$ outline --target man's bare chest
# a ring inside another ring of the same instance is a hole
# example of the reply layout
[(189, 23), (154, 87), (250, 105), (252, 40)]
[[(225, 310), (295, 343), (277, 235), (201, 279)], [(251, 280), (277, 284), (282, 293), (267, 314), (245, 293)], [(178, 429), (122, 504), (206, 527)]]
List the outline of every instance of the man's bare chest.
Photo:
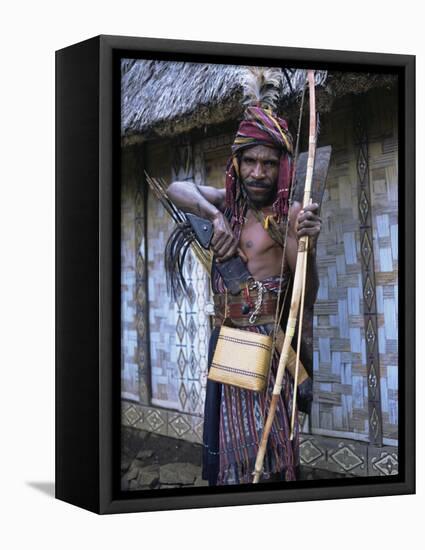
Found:
[(259, 221), (253, 216), (249, 216), (242, 229), (240, 241), (240, 246), (247, 256), (251, 258), (254, 256), (267, 254), (269, 252), (275, 253), (281, 248), (270, 236)]

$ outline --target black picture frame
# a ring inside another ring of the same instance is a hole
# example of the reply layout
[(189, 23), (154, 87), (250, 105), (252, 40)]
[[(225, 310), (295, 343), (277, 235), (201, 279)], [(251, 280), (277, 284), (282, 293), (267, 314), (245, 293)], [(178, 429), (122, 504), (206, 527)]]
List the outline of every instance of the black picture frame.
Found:
[[(323, 50), (111, 36), (99, 36), (56, 52), (56, 498), (101, 514), (191, 508), (404, 494), (415, 493), (415, 254), (414, 208), (415, 193), (415, 56)], [(190, 59), (241, 64), (246, 60), (262, 65), (280, 60), (299, 66), (322, 67), (345, 70), (351, 68), (374, 72), (391, 71), (399, 75), (399, 219), (400, 223), (399, 242), (400, 265), (399, 324), (400, 359), (399, 390), (400, 411), (399, 420), (399, 474), (391, 477), (320, 480), (272, 486), (207, 487), (164, 492), (120, 493), (114, 475), (119, 467), (119, 447), (120, 403), (116, 390), (120, 383), (119, 310), (120, 253), (119, 248), (119, 164), (120, 133), (116, 131), (120, 81), (116, 76), (117, 62), (126, 55), (178, 60)]]

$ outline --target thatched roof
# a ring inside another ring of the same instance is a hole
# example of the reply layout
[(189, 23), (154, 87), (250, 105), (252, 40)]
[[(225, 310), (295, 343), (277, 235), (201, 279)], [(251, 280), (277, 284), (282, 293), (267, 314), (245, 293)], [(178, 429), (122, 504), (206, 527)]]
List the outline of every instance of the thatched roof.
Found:
[[(243, 111), (241, 82), (247, 68), (238, 66), (145, 60), (127, 60), (122, 61), (121, 129), (124, 145), (162, 136), (171, 136), (213, 124), (219, 124), (240, 118)], [(382, 75), (361, 75), (354, 73), (338, 73), (329, 74), (325, 71), (316, 71), (316, 81), (320, 102), (326, 96), (332, 99), (349, 92), (364, 91), (379, 84), (382, 80)], [(305, 80), (305, 69), (289, 69), (282, 76), (281, 105), (288, 104), (301, 93)]]

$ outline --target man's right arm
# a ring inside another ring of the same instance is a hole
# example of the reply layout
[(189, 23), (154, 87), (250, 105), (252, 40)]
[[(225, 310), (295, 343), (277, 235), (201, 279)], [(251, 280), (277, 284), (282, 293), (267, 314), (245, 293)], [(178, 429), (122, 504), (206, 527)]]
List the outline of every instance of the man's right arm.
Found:
[(211, 242), (211, 247), (216, 257), (217, 261), (225, 261), (229, 259), (239, 252), (242, 258), (246, 261), (244, 255), (238, 249), (238, 244), (227, 220), (223, 214), (225, 207), (225, 190), (206, 186), (198, 186), (191, 182), (183, 182), (177, 181), (170, 184), (167, 190), (167, 194), (170, 200), (179, 208), (185, 212), (192, 213), (202, 218), (208, 219), (213, 225), (213, 236)]
[(205, 218), (213, 222), (214, 218), (218, 216), (220, 212), (224, 212), (225, 193), (225, 189), (218, 189), (207, 186), (198, 186), (191, 182), (185, 182), (177, 181), (170, 184), (167, 190), (168, 197), (176, 206), (185, 212), (190, 212), (200, 217)]

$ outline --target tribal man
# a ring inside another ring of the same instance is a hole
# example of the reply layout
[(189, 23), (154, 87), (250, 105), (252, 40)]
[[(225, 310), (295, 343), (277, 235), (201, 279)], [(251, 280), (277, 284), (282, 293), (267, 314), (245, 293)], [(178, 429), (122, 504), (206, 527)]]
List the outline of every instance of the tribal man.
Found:
[[(283, 292), (290, 285), (296, 262), (298, 241), (304, 234), (309, 236), (308, 266), (305, 305), (311, 307), (316, 298), (318, 283), (315, 258), (316, 243), (321, 227), (318, 204), (314, 203), (302, 209), (301, 203), (294, 201), (290, 205), (290, 188), (293, 165), (293, 145), (286, 121), (277, 117), (271, 110), (257, 106), (248, 107), (238, 130), (227, 168), (224, 189), (196, 185), (186, 181), (174, 181), (168, 188), (168, 197), (182, 210), (210, 220), (213, 224), (212, 251), (217, 262), (223, 262), (237, 255), (241, 256), (254, 280), (261, 281), (266, 291), (254, 325), (242, 322), (246, 316), (246, 303), (228, 294), (228, 305), (237, 304), (230, 308), (230, 317), (238, 327), (268, 335), (273, 329), (273, 317), (279, 285)], [(279, 355), (275, 350), (267, 390), (259, 393), (208, 380), (204, 420), (203, 478), (208, 480), (210, 485), (220, 485), (250, 483), (269, 401), (274, 384)], [(299, 463), (299, 427), (296, 419), (293, 439), (290, 441), (290, 420), (293, 396), (293, 380), (287, 368), (273, 426), (269, 439), (262, 480), (296, 480)], [(216, 326), (211, 335), (209, 354), (209, 366), (216, 344), (220, 325), (224, 317), (224, 283), (217, 270), (213, 268), (211, 279), (215, 305)], [(271, 238), (270, 224), (281, 231), (281, 239)], [(286, 247), (282, 244), (286, 236)], [(284, 267), (281, 279), (282, 262)]]

